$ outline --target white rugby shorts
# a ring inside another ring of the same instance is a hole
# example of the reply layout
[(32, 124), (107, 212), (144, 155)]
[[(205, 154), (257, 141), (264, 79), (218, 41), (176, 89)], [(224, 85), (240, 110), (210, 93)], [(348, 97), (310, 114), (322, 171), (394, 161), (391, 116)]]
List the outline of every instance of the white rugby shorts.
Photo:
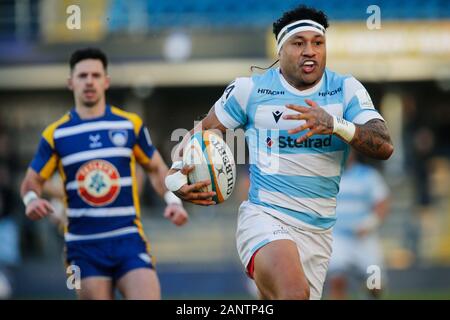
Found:
[(298, 249), (305, 274), (310, 286), (310, 300), (317, 300), (321, 298), (323, 286), (326, 276), (329, 261), (332, 251), (332, 228), (322, 231), (314, 231), (301, 229), (291, 226), (263, 211), (263, 207), (254, 204), (248, 201), (244, 201), (239, 208), (236, 236), (236, 243), (239, 256), (243, 265), (246, 270), (249, 263), (254, 253), (265, 245), (276, 240), (287, 239), (295, 242)]

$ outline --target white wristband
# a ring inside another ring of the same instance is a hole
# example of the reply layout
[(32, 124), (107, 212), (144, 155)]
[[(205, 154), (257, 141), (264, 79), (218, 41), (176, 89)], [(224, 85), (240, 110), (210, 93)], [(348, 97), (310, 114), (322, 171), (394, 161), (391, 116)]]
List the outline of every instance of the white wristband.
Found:
[(164, 195), (164, 199), (167, 205), (173, 204), (182, 205), (182, 203), (181, 199), (176, 196), (173, 192), (169, 191), (167, 191)]
[(35, 193), (37, 192), (30, 190), (32, 191), (28, 191), (24, 196), (22, 200), (26, 208), (28, 205), (28, 204), (34, 200), (39, 199), (39, 196)]
[(333, 133), (335, 133), (344, 139), (345, 141), (350, 142), (353, 138), (355, 134), (356, 129), (355, 125), (351, 122), (347, 121), (341, 117), (337, 117), (333, 115)]
[(187, 176), (181, 173), (181, 171), (177, 171), (176, 173), (169, 175), (165, 178), (165, 182), (167, 189), (173, 192), (178, 190), (184, 185), (188, 183), (188, 181)]
[(172, 163), (171, 169), (175, 169), (180, 170), (183, 168), (183, 163), (180, 159), (179, 161), (176, 161)]

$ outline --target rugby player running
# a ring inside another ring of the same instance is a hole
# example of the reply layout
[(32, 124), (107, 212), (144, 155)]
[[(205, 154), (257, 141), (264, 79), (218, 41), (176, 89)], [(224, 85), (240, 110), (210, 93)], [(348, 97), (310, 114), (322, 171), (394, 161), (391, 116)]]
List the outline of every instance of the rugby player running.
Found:
[[(235, 78), (195, 130), (217, 129), (224, 132), (228, 129), (245, 128), (250, 158), (250, 181), (249, 200), (242, 203), (239, 209), (236, 237), (237, 247), (241, 261), (249, 276), (254, 279), (262, 299), (320, 299), (331, 253), (332, 229), (335, 222), (336, 196), (339, 190), (339, 182), (350, 147), (367, 156), (378, 159), (388, 159), (394, 151), (385, 121), (374, 107), (369, 95), (361, 83), (350, 75), (341, 75), (326, 68), (326, 30), (329, 25), (326, 14), (313, 8), (301, 6), (285, 13), (273, 25), (273, 31), (276, 38), (280, 68), (271, 68), (262, 74), (249, 77)], [(194, 168), (183, 166), (179, 158), (174, 161), (166, 179), (166, 186), (183, 200), (203, 205), (215, 204), (211, 197), (215, 193), (199, 191), (207, 182), (195, 185), (187, 184), (186, 174)], [(188, 134), (181, 144), (188, 140)]]

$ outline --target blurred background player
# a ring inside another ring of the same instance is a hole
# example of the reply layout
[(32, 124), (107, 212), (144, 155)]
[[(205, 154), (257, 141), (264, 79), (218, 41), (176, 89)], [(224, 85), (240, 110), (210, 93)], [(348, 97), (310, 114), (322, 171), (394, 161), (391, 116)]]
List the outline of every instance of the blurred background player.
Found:
[[(271, 68), (262, 74), (249, 77), (235, 78), (196, 129), (201, 130), (216, 129), (224, 132), (228, 129), (245, 128), (250, 157), (250, 183), (249, 200), (242, 203), (239, 209), (236, 237), (237, 248), (242, 263), (248, 275), (254, 279), (262, 299), (320, 299), (330, 257), (332, 237), (331, 231), (336, 219), (335, 213), (336, 199), (342, 167), (346, 160), (350, 146), (370, 157), (387, 160), (393, 152), (393, 147), (385, 121), (375, 109), (368, 93), (361, 83), (351, 76), (341, 75), (326, 68), (326, 30), (329, 25), (325, 12), (304, 6), (299, 6), (284, 13), (273, 25), (273, 32), (277, 41), (277, 50), (280, 68)], [(212, 205), (211, 192), (197, 192), (205, 184), (199, 183), (188, 185), (186, 175), (192, 168), (182, 167), (182, 162), (176, 158), (166, 180), (167, 187), (182, 199), (197, 204)]]
[(19, 231), (17, 225), (16, 217), (14, 217), (15, 205), (17, 196), (13, 190), (11, 173), (12, 175), (13, 158), (10, 151), (12, 147), (9, 137), (0, 124), (0, 299), (10, 299), (13, 294), (14, 284), (14, 272), (20, 261)]
[(167, 202), (165, 216), (177, 225), (183, 225), (188, 217), (179, 199), (166, 190), (163, 179), (167, 170), (165, 163), (152, 143), (148, 131), (139, 116), (121, 110), (105, 103), (105, 91), (109, 88), (110, 80), (107, 74), (107, 58), (103, 52), (94, 48), (76, 50), (70, 58), (70, 74), (68, 85), (74, 94), (75, 106), (68, 113), (45, 129), (35, 156), (22, 183), (21, 192), (26, 209), (26, 215), (32, 220), (42, 219), (55, 211), (48, 201), (40, 197), (44, 183), (58, 169), (63, 179), (67, 204), (68, 226), (65, 235), (67, 264), (78, 266), (81, 272), (81, 285), (77, 292), (80, 299), (114, 299), (114, 287), (127, 299), (160, 299), (160, 288), (148, 244), (141, 226), (135, 168), (136, 161), (146, 170), (155, 189)]
[[(383, 287), (386, 283), (384, 270), (383, 253), (377, 232), (389, 212), (390, 192), (383, 178), (376, 169), (359, 161), (357, 152), (351, 151), (347, 166), (341, 178), (340, 188), (337, 198), (337, 206), (336, 211), (337, 221), (333, 229), (333, 250), (329, 268), (330, 295), (332, 299), (348, 299), (351, 294), (360, 290), (350, 291), (356, 281), (358, 289), (363, 287), (367, 290), (372, 298), (379, 298)], [(373, 271), (367, 268), (371, 266), (378, 267), (381, 272), (381, 288), (369, 289), (366, 284), (366, 280)]]

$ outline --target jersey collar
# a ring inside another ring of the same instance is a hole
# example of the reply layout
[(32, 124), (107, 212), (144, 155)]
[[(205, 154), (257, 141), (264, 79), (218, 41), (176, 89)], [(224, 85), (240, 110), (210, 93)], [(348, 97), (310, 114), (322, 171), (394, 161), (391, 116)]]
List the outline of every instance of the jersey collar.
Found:
[(106, 106), (105, 111), (103, 115), (95, 118), (87, 119), (81, 119), (76, 111), (75, 107), (73, 107), (70, 111), (71, 118), (77, 121), (84, 122), (94, 121), (102, 119), (106, 117), (111, 114), (111, 109), (109, 104), (106, 104)]

